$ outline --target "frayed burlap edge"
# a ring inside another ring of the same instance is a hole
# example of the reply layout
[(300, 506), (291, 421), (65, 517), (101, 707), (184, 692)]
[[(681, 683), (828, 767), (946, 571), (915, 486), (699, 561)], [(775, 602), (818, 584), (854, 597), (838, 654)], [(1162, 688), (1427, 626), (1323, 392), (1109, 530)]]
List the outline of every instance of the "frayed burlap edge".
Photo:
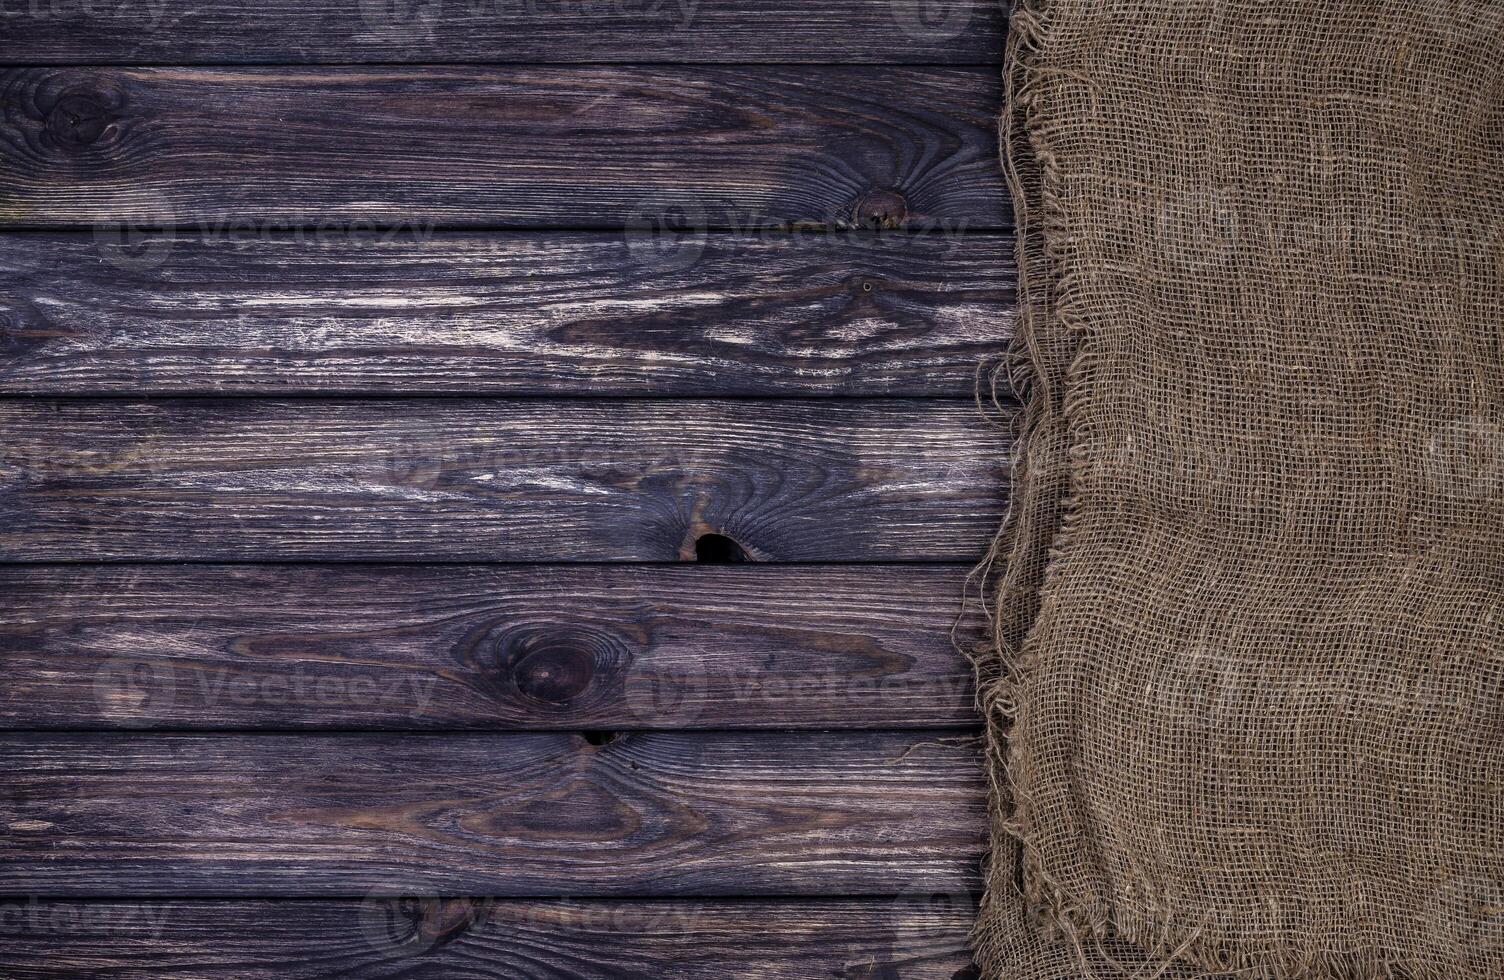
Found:
[[(1014, 818), (1017, 799), (1010, 775), (1008, 737), (1015, 715), (1014, 693), (1024, 640), (1036, 616), (1041, 585), (1040, 575), (1060, 527), (1052, 510), (1064, 487), (1052, 485), (1047, 469), (1061, 461), (1036, 450), (1057, 440), (1064, 430), (1057, 389), (1040, 363), (1037, 341), (1059, 309), (1054, 300), (1058, 276), (1049, 256), (1045, 223), (1053, 216), (1044, 202), (1044, 159), (1037, 149), (1027, 107), (1041, 29), (1041, 4), (1018, 0), (1010, 20), (1003, 77), (1005, 98), (999, 136), (1000, 153), (1013, 202), (1018, 282), (1019, 316), (1003, 365), (991, 375), (986, 396), (995, 410), (1006, 396), (1018, 400), (1011, 424), (1010, 496), (1004, 522), (976, 573), (990, 628), (990, 640), (972, 652), (978, 707), (984, 721), (992, 845), (982, 873), (986, 886), (971, 944), (978, 963), (989, 977), (1005, 977), (1012, 964), (999, 947), (1004, 922), (1017, 929), (1030, 902), (1023, 890), (1018, 848), (1026, 843)], [(1000, 396), (998, 380), (1007, 380), (1007, 390)]]
[[(1034, 95), (1049, 71), (1041, 56), (1050, 28), (1051, 0), (1015, 0), (1006, 48), (1000, 152), (1014, 206), (1020, 318), (1002, 367), (992, 374), (985, 395), (998, 406), (1000, 373), (1021, 405), (1014, 416), (1009, 505), (1004, 521), (986, 557), (975, 572), (990, 627), (990, 642), (970, 652), (976, 678), (978, 708), (984, 720), (992, 846), (984, 871), (986, 890), (970, 943), (985, 977), (1030, 980), (1020, 969), (1018, 936), (1004, 952), (999, 937), (1016, 928), (1039, 929), (1038, 942), (1066, 943), (1084, 979), (1157, 978), (1193, 970), (1198, 978), (1258, 977), (1275, 980), (1445, 980), (1435, 967), (1374, 953), (1332, 952), (1310, 956), (1231, 950), (1202, 935), (1199, 925), (1166, 909), (1149, 915), (1085, 902), (1051, 879), (1030, 842), (1034, 834), (1027, 792), (1027, 750), (1009, 737), (1019, 713), (1019, 684), (1032, 666), (1031, 632), (1041, 606), (1051, 600), (1053, 580), (1070, 555), (1077, 504), (1070, 491), (1091, 436), (1083, 409), (1092, 398), (1093, 359), (1087, 346), (1090, 330), (1075, 310), (1073, 249), (1055, 190), (1061, 177), (1052, 150), (1050, 120), (1037, 113)], [(1070, 337), (1075, 350), (1065, 371), (1051, 371), (1044, 347)], [(1134, 963), (1122, 962), (1121, 942), (1135, 946)]]

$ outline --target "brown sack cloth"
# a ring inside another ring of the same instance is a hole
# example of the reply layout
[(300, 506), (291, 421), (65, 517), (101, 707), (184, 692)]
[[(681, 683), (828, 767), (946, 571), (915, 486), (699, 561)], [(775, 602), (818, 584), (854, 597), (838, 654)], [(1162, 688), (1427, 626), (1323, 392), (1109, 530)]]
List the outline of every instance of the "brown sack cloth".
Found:
[(976, 945), (986, 976), (1042, 980), (1088, 977), (1504, 978), (1504, 0), (1026, 0), (1011, 23), (1004, 147), (1019, 222), (1024, 314), (1009, 367), (1023, 407), (1012, 511), (996, 550), (996, 648), (978, 664), (993, 753), (996, 842)]

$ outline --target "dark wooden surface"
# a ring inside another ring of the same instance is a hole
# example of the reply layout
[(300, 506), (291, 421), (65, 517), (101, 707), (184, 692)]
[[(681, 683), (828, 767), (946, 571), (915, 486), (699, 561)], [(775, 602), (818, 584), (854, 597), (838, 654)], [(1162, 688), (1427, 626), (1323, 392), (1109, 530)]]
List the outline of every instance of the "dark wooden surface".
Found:
[[(1006, 439), (973, 404), (974, 380), (996, 362), (1015, 317), (1011, 222), (995, 151), (1003, 8), (990, 0), (675, 0), (671, 3), (463, 3), (446, 0), (151, 0), (145, 3), (25, 3), (0, 10), (0, 588), (0, 895), (0, 977), (964, 978), (983, 836), (984, 784), (965, 660), (951, 643), (970, 565), (984, 550), (1004, 507)], [(963, 619), (956, 638), (972, 643), (983, 624)]]
[(37, 394), (496, 393), (727, 395), (813, 394), (972, 396), (978, 365), (999, 356), (1010, 330), (1015, 302), (1010, 237), (904, 236), (816, 231), (799, 234), (520, 233), (407, 235), (318, 233), (264, 235), (228, 228), (222, 235), (146, 239), (138, 246), (89, 233), (0, 235), (0, 392)]
[(402, 900), (373, 895), (363, 900), (93, 901), (0, 901), (7, 977), (74, 980), (84, 970), (123, 980), (309, 980), (332, 976), (437, 980), (577, 980), (724, 980), (729, 977), (763, 980), (966, 980), (971, 977), (965, 945), (975, 901), (967, 892), (933, 891), (920, 887), (890, 898), (786, 901), (668, 900), (446, 900), (431, 895)]
[[(64, 727), (475, 729), (772, 729), (973, 727), (970, 669), (949, 638), (960, 611), (964, 574), (954, 567), (756, 567), (239, 566), (69, 566), (0, 566), (0, 593), (9, 597), (1, 628), (8, 694), (0, 708), (0, 728)], [(967, 619), (962, 636), (975, 639), (981, 625)]]
[(967, 733), (808, 733), (630, 734), (597, 745), (581, 735), (218, 735), (26, 734), (0, 741), (0, 770), (6, 774), (0, 894), (74, 896), (350, 896), (364, 893), (523, 896), (890, 895), (913, 889), (960, 891), (976, 885), (985, 824), (979, 740)]
[(0, 401), (0, 426), (8, 436), (0, 466), (0, 560), (376, 560), (585, 562), (692, 560), (704, 534), (729, 536), (753, 559), (773, 561), (977, 561), (1003, 508), (1004, 442), (969, 401), (435, 400), (374, 401), (211, 399), (139, 402), (26, 400)]
[(617, 228), (671, 226), (739, 230), (800, 224), (976, 230), (1007, 227), (995, 128), (1001, 83), (994, 69), (809, 67), (721, 68), (526, 67), (430, 68), (21, 68), (1, 72), (0, 224), (61, 228), (123, 222), (212, 230), (252, 225), (336, 226)]
[[(997, 64), (1001, 59), (1005, 6), (993, 0), (498, 0), (177, 0), (141, 0), (137, 2), (19, 3), (6, 7), (5, 31), (0, 34), (0, 62), (18, 64), (282, 63), (507, 62), (752, 63)], [(23, 12), (39, 8), (41, 15), (28, 17)]]

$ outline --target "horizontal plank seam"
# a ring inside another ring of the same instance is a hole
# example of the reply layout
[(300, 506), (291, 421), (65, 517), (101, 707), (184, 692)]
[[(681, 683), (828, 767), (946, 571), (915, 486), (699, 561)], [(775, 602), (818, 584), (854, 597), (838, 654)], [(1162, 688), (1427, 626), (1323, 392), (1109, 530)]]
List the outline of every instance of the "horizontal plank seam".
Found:
[[(913, 238), (1007, 238), (1014, 234), (1016, 226), (1010, 222), (963, 227), (927, 227), (923, 224), (884, 228), (853, 224), (800, 223), (737, 227), (726, 225), (701, 225), (686, 230), (716, 236), (753, 238), (765, 235), (809, 236), (840, 233)], [(630, 229), (628, 225), (536, 225), (450, 222), (427, 225), (418, 222), (425, 234), (579, 234), (622, 235)], [(344, 229), (355, 227), (368, 236), (394, 231), (403, 232), (394, 241), (409, 240), (415, 222), (374, 223), (363, 221), (352, 221), (346, 224), (332, 221), (314, 225), (257, 220), (250, 221), (257, 238), (275, 234), (290, 237), (300, 232), (338, 234)], [(137, 231), (167, 230), (167, 226), (132, 220), (49, 225), (0, 224), (0, 234), (20, 234), (90, 236), (99, 228), (127, 227)], [(240, 240), (228, 235), (206, 235), (192, 232), (195, 225), (213, 223), (184, 220), (182, 229), (172, 226), (173, 234), (184, 239), (197, 238)]]
[[(357, 402), (461, 401), (594, 402), (602, 401), (803, 402), (847, 404), (876, 401), (928, 403), (945, 402), (958, 404), (973, 401), (965, 393), (944, 393), (905, 395), (866, 395), (841, 392), (774, 394), (744, 393), (709, 394), (681, 393), (647, 393), (509, 392), (490, 394), (474, 391), (424, 391), (402, 392), (368, 391), (248, 392), (174, 392), (167, 394), (73, 391), (65, 393), (8, 392), (0, 379), (0, 403), (46, 401), (65, 402), (112, 402), (132, 404), (155, 404), (172, 401), (225, 402), (290, 401)], [(1010, 401), (1003, 406), (1012, 409), (1016, 405)]]
[(685, 559), (603, 561), (599, 560), (560, 561), (521, 560), (419, 559), (406, 561), (395, 559), (327, 559), (303, 561), (284, 559), (166, 559), (132, 558), (128, 559), (28, 560), (0, 559), (0, 569), (43, 567), (65, 568), (151, 566), (162, 567), (238, 567), (377, 568), (386, 566), (408, 568), (431, 566), (435, 567), (510, 568), (615, 568), (726, 567), (749, 568), (753, 567), (815, 569), (826, 568), (938, 568), (969, 569), (976, 567), (976, 561), (960, 559), (925, 559), (899, 560), (891, 558), (798, 561), (794, 560), (756, 560), (730, 565), (723, 563), (706, 563)]
[[(670, 895), (610, 896), (561, 894), (542, 897), (447, 893), (439, 897), (494, 901), (521, 904), (538, 904), (558, 901), (605, 906), (649, 903), (667, 905), (710, 902), (774, 906), (847, 903), (879, 905), (914, 896), (897, 893), (869, 893), (773, 894), (685, 896)], [(0, 906), (29, 900), (84, 905), (128, 902), (147, 904), (253, 904), (257, 903), (342, 905), (367, 899), (368, 894), (299, 896), (246, 895), (231, 893), (220, 895), (143, 895), (131, 893), (116, 895), (96, 894), (73, 896), (63, 893), (35, 893), (22, 898), (0, 898)]]
[[(16, 728), (0, 727), (0, 741), (21, 736), (109, 736), (113, 738), (163, 737), (296, 738), (384, 737), (489, 737), (504, 738), (516, 736), (540, 737), (581, 736), (586, 732), (608, 731), (623, 740), (638, 735), (708, 738), (720, 735), (801, 737), (835, 733), (852, 733), (914, 736), (939, 735), (949, 740), (975, 739), (980, 749), (983, 732), (979, 719), (946, 725), (929, 722), (922, 728), (900, 728), (889, 724), (874, 726), (832, 724), (828, 721), (812, 727), (747, 728), (721, 727), (710, 729), (688, 728), (637, 728), (613, 725), (567, 728), (526, 727), (464, 728), (397, 728), (363, 727), (359, 728), (279, 727), (260, 728), (148, 727), (139, 724), (55, 727), (30, 725)], [(609, 752), (608, 745), (599, 750)]]
[(840, 568), (856, 565), (866, 569), (930, 567), (941, 569), (972, 569), (975, 562), (937, 559), (925, 560), (878, 559), (863, 561), (755, 561), (743, 563), (702, 563), (684, 560), (644, 561), (542, 561), (534, 560), (506, 562), (463, 560), (404, 560), (397, 559), (325, 560), (226, 560), (192, 559), (162, 560), (145, 559), (12, 561), (0, 559), (0, 567), (16, 567), (73, 569), (95, 567), (171, 567), (175, 566), (235, 568), (245, 566), (335, 570), (399, 568), (407, 569), (429, 565), (451, 569), (471, 568), (480, 571), (495, 568), (499, 565), (514, 568), (555, 568), (561, 570), (588, 568), (654, 568), (682, 566), (710, 567), (743, 571), (750, 568), (797, 569), (814, 572), (822, 568)]
[[(507, 739), (522, 736), (533, 738), (568, 736), (603, 729), (584, 727), (572, 730), (516, 729), (477, 730), (346, 728), (342, 729), (252, 728), (187, 729), (183, 728), (116, 728), (21, 728), (0, 730), (0, 742), (25, 736), (92, 736), (116, 740), (148, 741), (161, 738), (190, 736), (227, 739), (247, 737), (300, 739), (307, 738), (410, 738), (441, 739), (458, 737), (472, 740), (482, 738)], [(730, 736), (773, 739), (812, 736), (853, 731), (900, 736), (907, 740), (920, 741), (930, 735), (952, 740), (974, 736), (979, 742), (983, 733), (980, 717), (975, 724), (952, 727), (930, 725), (911, 729), (882, 726), (866, 729), (849, 729), (827, 726), (816, 729), (794, 728), (748, 729), (723, 727), (698, 729), (639, 729), (612, 727), (608, 729), (629, 738), (633, 735), (652, 735), (687, 740), (704, 740), (719, 736)], [(599, 747), (598, 753), (610, 753), (608, 745)]]
[(976, 403), (974, 397), (959, 395), (928, 395), (920, 396), (886, 395), (745, 394), (723, 395), (645, 394), (640, 395), (567, 393), (499, 394), (395, 394), (381, 393), (345, 394), (326, 392), (312, 392), (304, 394), (225, 394), (221, 393), (160, 395), (115, 393), (95, 395), (31, 394), (0, 394), (0, 403), (55, 403), (111, 401), (156, 405), (177, 402), (221, 402), (226, 403), (268, 401), (305, 402), (434, 401), (438, 402), (465, 401), (480, 403), (553, 401), (587, 403), (614, 401), (648, 402), (653, 401), (675, 402), (694, 401), (713, 403), (728, 401), (764, 402), (824, 402), (839, 400), (847, 404), (902, 403), (906, 402), (949, 403), (956, 406)]
[[(864, 225), (771, 225), (752, 228), (692, 228), (696, 232), (703, 231), (729, 242), (745, 239), (762, 239), (780, 235), (793, 243), (814, 235), (839, 232), (843, 236), (874, 240), (897, 238), (910, 240), (989, 239), (1008, 241), (1013, 238), (1011, 226), (1002, 231), (983, 228), (928, 229), (920, 227), (878, 228)], [(594, 235), (603, 238), (618, 238), (628, 229), (624, 226), (574, 226), (469, 225), (455, 228), (433, 227), (433, 234), (457, 239), (489, 234), (514, 236), (550, 234), (578, 237)], [(0, 239), (9, 236), (39, 236), (92, 240), (95, 233), (94, 225), (71, 227), (20, 224), (0, 226)], [(327, 232), (331, 226), (268, 223), (265, 229), (257, 229), (253, 237), (258, 240), (292, 241), (302, 232)], [(421, 240), (412, 231), (412, 222), (381, 225), (356, 224), (365, 239), (382, 232), (401, 231), (394, 240), (400, 242)], [(181, 240), (242, 240), (232, 235), (189, 233), (191, 228), (174, 228), (174, 235)], [(149, 230), (152, 225), (142, 223), (134, 226)]]
[(85, 70), (99, 68), (215, 68), (238, 69), (274, 68), (322, 68), (343, 67), (379, 70), (417, 70), (431, 68), (554, 68), (565, 69), (650, 67), (655, 68), (841, 68), (964, 69), (996, 68), (1002, 65), (1003, 38), (1000, 31), (996, 47), (999, 55), (996, 59), (968, 61), (903, 61), (899, 60), (817, 61), (768, 60), (764, 61), (732, 61), (635, 59), (628, 61), (530, 61), (476, 60), (372, 61), (356, 60), (262, 60), (252, 61), (206, 60), (55, 61), (51, 60), (21, 61), (0, 61), (0, 70), (46, 68)]

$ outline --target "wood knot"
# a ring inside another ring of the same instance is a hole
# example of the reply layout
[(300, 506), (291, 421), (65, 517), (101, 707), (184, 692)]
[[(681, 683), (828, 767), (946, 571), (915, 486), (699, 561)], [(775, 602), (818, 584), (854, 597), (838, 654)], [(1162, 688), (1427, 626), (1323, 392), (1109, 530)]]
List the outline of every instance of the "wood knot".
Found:
[(521, 654), (511, 667), (514, 682), (523, 696), (551, 704), (566, 705), (583, 694), (595, 676), (595, 661), (590, 652), (581, 648), (551, 644)]
[(885, 189), (868, 192), (857, 203), (855, 211), (855, 222), (861, 226), (888, 229), (898, 228), (908, 216), (907, 203), (904, 197), (895, 190)]
[(65, 93), (59, 97), (47, 116), (48, 131), (55, 142), (64, 148), (79, 149), (88, 147), (105, 135), (115, 121), (115, 111), (93, 92), (74, 91)]
[(487, 899), (463, 898), (444, 898), (431, 894), (406, 896), (369, 895), (360, 907), (360, 925), (366, 939), (373, 947), (383, 951), (399, 948), (405, 956), (421, 955), (452, 942), (488, 916), (492, 902)]
[(509, 624), (494, 635), (494, 658), (501, 694), (533, 705), (566, 713), (587, 712), (606, 703), (634, 658), (627, 637), (576, 623), (538, 623)]
[(20, 310), (0, 310), (0, 356), (18, 358), (46, 345), (51, 338), (79, 335), (72, 331), (62, 331), (50, 324), (28, 303), (22, 302)]
[(484, 917), (486, 910), (484, 903), (470, 898), (428, 898), (415, 902), (415, 939), (424, 950), (435, 949), (453, 941)]

